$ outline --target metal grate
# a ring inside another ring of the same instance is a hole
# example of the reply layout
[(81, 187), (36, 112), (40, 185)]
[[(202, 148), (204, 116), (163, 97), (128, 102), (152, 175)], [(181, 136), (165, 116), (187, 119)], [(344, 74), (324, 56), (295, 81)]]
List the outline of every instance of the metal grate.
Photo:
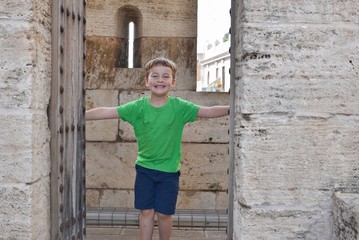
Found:
[[(227, 223), (228, 215), (226, 211), (214, 210), (177, 210), (173, 217), (173, 227), (179, 229), (188, 229), (221, 230), (226, 231), (227, 227)], [(139, 227), (139, 215), (140, 211), (135, 209), (108, 209), (102, 208), (100, 209), (87, 209), (86, 218), (86, 226), (92, 226), (103, 227), (110, 226)], [(155, 221), (156, 226), (158, 221)]]

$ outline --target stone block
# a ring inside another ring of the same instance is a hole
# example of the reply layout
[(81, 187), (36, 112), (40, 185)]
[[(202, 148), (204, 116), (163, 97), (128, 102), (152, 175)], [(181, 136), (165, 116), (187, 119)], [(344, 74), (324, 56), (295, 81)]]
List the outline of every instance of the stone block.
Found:
[(336, 192), (333, 197), (334, 203), (333, 211), (334, 215), (334, 230), (333, 228), (334, 235), (334, 239), (343, 240), (359, 240), (359, 193), (348, 193)]
[(1, 14), (9, 18), (9, 19), (20, 20), (30, 21), (32, 20), (38, 23), (43, 24), (47, 27), (51, 25), (51, 1), (47, 0), (44, 1), (40, 0), (26, 1), (28, 0), (22, 0), (16, 1), (6, 0), (0, 4), (2, 4)]
[(123, 189), (88, 189), (87, 192), (87, 200), (86, 204), (88, 208), (134, 208), (134, 196), (133, 189), (127, 189), (129, 190)]
[(329, 231), (331, 220), (331, 210), (315, 209), (309, 209), (300, 206), (291, 208), (287, 208), (286, 206), (267, 206), (240, 206), (242, 207), (237, 206), (234, 210), (234, 215), (235, 217), (233, 227), (235, 231), (233, 239), (305, 239), (311, 240), (326, 239), (331, 239), (330, 231)]
[(121, 44), (121, 39), (114, 37), (105, 37), (93, 36), (87, 38), (86, 44), (86, 48), (88, 57), (86, 60), (86, 64), (87, 76), (85, 85), (87, 89), (114, 89), (114, 78), (116, 69), (115, 68), (119, 59), (119, 52)]
[(87, 39), (87, 52), (88, 56), (86, 64), (88, 72), (86, 83), (86, 89), (120, 89), (146, 90), (144, 79), (146, 75), (143, 66), (150, 60), (156, 57), (166, 57), (174, 61), (177, 65), (177, 70), (176, 79), (178, 80), (174, 88), (176, 90), (196, 90), (196, 40), (189, 38), (167, 38), (141, 39), (141, 68), (119, 68), (118, 65), (121, 50), (120, 48), (122, 39), (115, 37), (104, 37), (94, 36)]
[(37, 111), (34, 113), (32, 113), (31, 120), (31, 127), (32, 145), (31, 156), (30, 160), (28, 155), (25, 159), (31, 161), (32, 167), (28, 170), (29, 172), (31, 168), (31, 182), (35, 182), (44, 177), (45, 176), (49, 176), (50, 172), (51, 165), (50, 148), (50, 140), (51, 136), (50, 130), (48, 127), (48, 116), (46, 111)]
[(104, 189), (103, 191), (102, 189), (102, 194), (100, 200), (100, 207), (103, 208), (134, 208), (134, 193), (133, 189), (123, 190), (118, 190)]
[(0, 171), (0, 183), (8, 184), (13, 183), (29, 183), (34, 182), (43, 176), (47, 176), (50, 171), (50, 152), (49, 147), (50, 143), (50, 133), (48, 127), (47, 129), (48, 123), (47, 116), (45, 112), (30, 113), (25, 111), (4, 111), (4, 109), (0, 109), (0, 125), (8, 127), (0, 129), (0, 150), (1, 154), (0, 159), (1, 166)]
[(138, 68), (116, 68), (115, 79), (114, 77), (115, 85), (117, 88), (122, 90), (125, 89), (125, 90), (132, 89), (141, 91), (142, 90), (146, 90), (147, 88), (145, 85), (145, 73), (144, 69)]
[(10, 186), (0, 185), (0, 198), (2, 202), (0, 206), (0, 227), (2, 230), (1, 237), (4, 239), (18, 239), (20, 240), (31, 239), (31, 218), (32, 214), (31, 212), (32, 208), (31, 195), (31, 186), (19, 185), (14, 185)]
[(183, 138), (183, 142), (207, 143), (229, 143), (229, 137), (228, 133), (229, 129), (229, 120), (227, 116), (222, 118), (214, 118), (210, 119), (198, 118), (195, 122), (187, 124), (184, 129)]
[(0, 21), (0, 44), (2, 47), (2, 53), (0, 56), (0, 61), (1, 71), (0, 73), (1, 85), (0, 107), (6, 107), (10, 108), (19, 107), (29, 107), (31, 102), (31, 73), (33, 69), (32, 65), (34, 49), (34, 42), (27, 39), (27, 35), (31, 30), (31, 24), (24, 21), (17, 21), (9, 19)]
[(223, 210), (228, 208), (228, 197), (226, 193), (224, 192), (219, 191), (215, 192), (207, 191), (180, 191), (179, 194), (177, 204), (177, 209), (208, 209)]
[[(196, 37), (197, 31), (196, 25), (197, 13), (197, 2), (194, 0), (188, 0), (167, 2), (158, 0), (149, 2), (140, 0), (131, 1), (131, 5), (136, 6), (141, 13), (143, 21), (141, 23), (142, 33), (142, 37)], [(107, 0), (101, 2), (97, 1), (89, 1), (87, 8), (87, 17), (88, 21), (87, 26), (88, 36), (117, 36), (119, 25), (115, 20), (119, 9), (128, 3), (122, 2)]]
[(260, 22), (283, 23), (288, 23), (292, 24), (297, 23), (301, 24), (304, 23), (323, 23), (327, 24), (339, 22), (350, 23), (358, 23), (359, 21), (357, 17), (358, 13), (358, 6), (356, 1), (352, 0), (343, 2), (322, 0), (303, 3), (298, 1), (292, 0), (284, 2), (280, 1), (268, 2), (264, 0), (258, 1), (247, 1), (242, 3), (241, 6), (242, 11), (246, 13), (244, 16), (243, 22)]
[(135, 176), (135, 161), (137, 157), (137, 143), (94, 143), (88, 142), (86, 146), (86, 154), (87, 166), (86, 170), (87, 188), (120, 189), (132, 189)]
[[(2, 53), (0, 57), (0, 63), (1, 67), (0, 78), (2, 80), (0, 84), (2, 91), (0, 98), (0, 107), (13, 108), (17, 107), (24, 108), (32, 107), (33, 108), (46, 110), (48, 103), (50, 94), (51, 62), (51, 33), (49, 29), (40, 24), (31, 24), (28, 22), (20, 20), (15, 20), (11, 18), (4, 18), (0, 23), (0, 44), (2, 47)], [(37, 50), (41, 45), (41, 51)], [(13, 3), (8, 1), (9, 6)], [(26, 11), (23, 12), (26, 16)], [(36, 59), (33, 58), (36, 54)]]
[(301, 113), (317, 115), (318, 112), (325, 113), (334, 114), (338, 113), (343, 114), (357, 113), (359, 108), (359, 97), (357, 93), (359, 89), (354, 82), (338, 80), (328, 81), (329, 80), (297, 81), (297, 85), (290, 80), (277, 81), (277, 80), (270, 81), (252, 80), (244, 80), (243, 83), (245, 84), (244, 91), (253, 92), (244, 99), (237, 107), (241, 109), (243, 113), (249, 114), (254, 113), (281, 112), (293, 113), (297, 112)]
[(31, 186), (31, 198), (30, 200), (32, 205), (31, 212), (31, 240), (46, 239), (50, 239), (50, 233), (49, 229), (51, 228), (50, 215), (50, 175), (46, 173), (43, 177), (32, 183), (26, 185)]
[(224, 92), (205, 92), (185, 91), (172, 91), (171, 93), (170, 91), (170, 95), (175, 97), (179, 97), (192, 102), (198, 105), (205, 106), (225, 105), (229, 105), (230, 103), (229, 94)]
[(33, 12), (31, 9), (32, 2), (30, 1), (23, 0), (17, 1), (5, 0), (2, 4), (2, 9), (1, 11), (3, 16), (7, 16), (8, 18), (15, 19), (22, 19), (26, 20), (27, 19), (31, 19), (32, 14), (33, 16)]
[[(117, 118), (112, 120), (86, 121), (86, 141), (116, 141), (118, 134), (118, 122)], [(97, 107), (114, 107), (118, 106), (118, 90), (86, 90), (86, 107), (88, 110)]]
[(227, 191), (228, 177), (227, 173), (228, 165), (228, 148), (227, 144), (215, 144), (208, 146), (208, 144), (192, 144), (186, 143), (182, 145), (181, 179), (180, 177), (181, 190), (191, 190), (222, 191)]
[(32, 160), (31, 156), (32, 148), (32, 114), (14, 111), (4, 111), (4, 109), (0, 109), (0, 126), (8, 126), (0, 128), (0, 166), (1, 164), (0, 173), (0, 184), (24, 183), (32, 181)]
[(358, 87), (355, 80), (359, 76), (356, 65), (359, 61), (359, 44), (356, 40), (359, 35), (359, 31), (356, 27), (346, 26), (338, 27), (334, 25), (284, 25), (262, 24), (248, 23), (241, 32), (241, 37), (243, 41), (243, 48), (239, 49), (241, 69), (241, 81), (238, 86), (241, 97), (241, 102), (239, 107), (243, 113), (263, 112), (294, 112), (298, 111), (315, 112), (341, 113), (345, 114), (358, 113)]
[(50, 208), (43, 208), (50, 205), (50, 198), (49, 194), (50, 192), (49, 177), (47, 176), (33, 183), (24, 184), (0, 185), (0, 198), (2, 199), (2, 203), (0, 207), (0, 215), (2, 216), (0, 220), (0, 228), (4, 230), (1, 234), (1, 238), (6, 239), (17, 239), (24, 240), (29, 239), (33, 240), (40, 239), (49, 239), (50, 219)]
[(334, 190), (339, 188), (348, 189), (358, 189), (359, 185), (357, 180), (359, 173), (357, 166), (359, 157), (357, 146), (359, 139), (358, 116), (324, 115), (311, 116), (299, 115), (290, 116), (272, 113), (264, 115), (262, 114), (246, 116), (240, 120), (241, 129), (237, 134), (236, 144), (244, 155), (237, 152), (234, 175), (237, 186), (233, 191), (238, 192), (239, 202), (250, 207), (254, 205), (264, 205), (287, 206), (298, 205), (308, 207), (318, 207), (328, 210), (331, 205), (331, 196)]
[(89, 208), (99, 208), (100, 206), (100, 191), (102, 190), (95, 189), (91, 189), (87, 188), (86, 191), (86, 207)]

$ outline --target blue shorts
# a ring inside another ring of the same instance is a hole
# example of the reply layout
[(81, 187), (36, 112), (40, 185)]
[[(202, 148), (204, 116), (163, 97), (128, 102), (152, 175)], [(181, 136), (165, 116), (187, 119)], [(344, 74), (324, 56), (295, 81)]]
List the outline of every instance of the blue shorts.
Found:
[(135, 209), (146, 210), (153, 209), (157, 212), (168, 215), (173, 215), (175, 211), (179, 189), (179, 180), (180, 172), (172, 173), (163, 172), (149, 169), (136, 165), (135, 193)]

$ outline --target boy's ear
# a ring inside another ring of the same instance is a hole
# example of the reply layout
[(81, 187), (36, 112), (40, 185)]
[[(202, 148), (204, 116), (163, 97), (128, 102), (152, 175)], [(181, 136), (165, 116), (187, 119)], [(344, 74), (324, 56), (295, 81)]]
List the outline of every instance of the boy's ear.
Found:
[(148, 86), (148, 78), (146, 77), (144, 78), (145, 84), (145, 86)]
[(174, 77), (172, 80), (172, 84), (173, 86), (176, 82), (176, 79)]

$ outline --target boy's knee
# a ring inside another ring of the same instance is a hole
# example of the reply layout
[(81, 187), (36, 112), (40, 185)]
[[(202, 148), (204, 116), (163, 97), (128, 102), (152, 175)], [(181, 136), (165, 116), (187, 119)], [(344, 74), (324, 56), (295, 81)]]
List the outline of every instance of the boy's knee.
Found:
[(155, 213), (154, 209), (150, 209), (146, 210), (141, 210), (141, 216), (145, 218), (153, 218), (155, 214)]
[(168, 215), (157, 212), (155, 213), (156, 215), (159, 220), (164, 219), (164, 220), (167, 219), (171, 219), (172, 217), (172, 215)]

